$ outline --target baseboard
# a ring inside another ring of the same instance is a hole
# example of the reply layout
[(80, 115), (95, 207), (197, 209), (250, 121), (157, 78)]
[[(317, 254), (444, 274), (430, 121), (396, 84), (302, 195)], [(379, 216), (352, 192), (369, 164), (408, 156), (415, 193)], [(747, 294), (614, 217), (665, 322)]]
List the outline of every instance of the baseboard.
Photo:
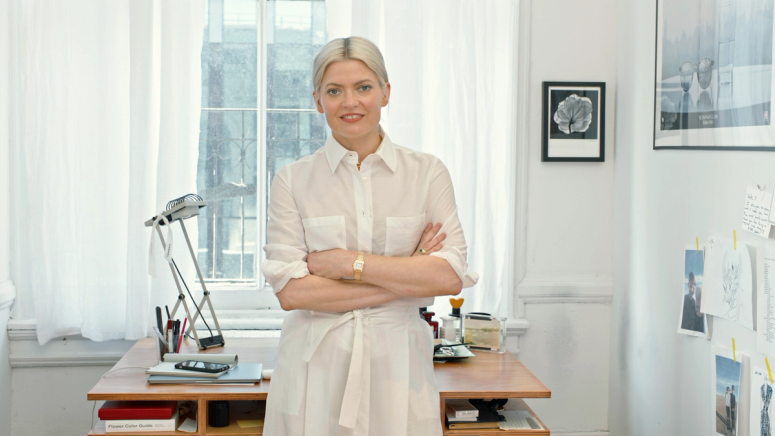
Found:
[(572, 436), (610, 436), (610, 432), (564, 432), (553, 431), (551, 432), (553, 435)]

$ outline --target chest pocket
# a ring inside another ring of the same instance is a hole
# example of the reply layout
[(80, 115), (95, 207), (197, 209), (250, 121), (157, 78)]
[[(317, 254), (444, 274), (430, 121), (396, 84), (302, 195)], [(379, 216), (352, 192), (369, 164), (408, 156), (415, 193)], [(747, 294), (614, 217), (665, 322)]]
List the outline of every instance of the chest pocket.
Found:
[(334, 249), (346, 249), (346, 237), (345, 216), (329, 216), (325, 217), (308, 218), (302, 220), (305, 233), (305, 240), (309, 253)]
[(424, 228), (426, 224), (425, 219), (425, 214), (413, 217), (386, 217), (386, 236), (385, 255), (393, 257), (402, 257), (410, 256), (417, 247)]

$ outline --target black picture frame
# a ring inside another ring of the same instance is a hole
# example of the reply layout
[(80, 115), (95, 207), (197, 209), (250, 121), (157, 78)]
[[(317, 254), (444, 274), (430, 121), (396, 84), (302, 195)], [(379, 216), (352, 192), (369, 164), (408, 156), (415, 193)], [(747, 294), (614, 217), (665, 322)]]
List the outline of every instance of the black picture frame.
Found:
[[(605, 82), (543, 82), (542, 93), (542, 162), (605, 162)], [(581, 115), (580, 119), (574, 119), (572, 115)], [(586, 118), (591, 115), (591, 120)]]
[(652, 150), (775, 151), (775, 126), (770, 116), (773, 97), (772, 88), (772, 60), (775, 55), (773, 44), (773, 11), (775, 5), (772, 0), (755, 0), (746, 4), (728, 2), (716, 5), (712, 0), (695, 0), (696, 7), (688, 7), (686, 0), (656, 0), (654, 109)]

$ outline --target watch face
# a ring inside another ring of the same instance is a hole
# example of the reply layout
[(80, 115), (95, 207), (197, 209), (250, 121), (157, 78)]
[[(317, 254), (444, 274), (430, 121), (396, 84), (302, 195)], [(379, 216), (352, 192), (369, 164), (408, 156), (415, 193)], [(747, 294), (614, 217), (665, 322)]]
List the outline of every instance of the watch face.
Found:
[(361, 261), (357, 261), (359, 262), (355, 262), (354, 268), (358, 270), (362, 269), (364, 263)]

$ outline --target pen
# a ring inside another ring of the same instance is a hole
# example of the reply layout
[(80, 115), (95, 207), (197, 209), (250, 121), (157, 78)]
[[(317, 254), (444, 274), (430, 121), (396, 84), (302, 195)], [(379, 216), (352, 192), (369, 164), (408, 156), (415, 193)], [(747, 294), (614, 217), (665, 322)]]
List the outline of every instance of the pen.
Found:
[(180, 321), (179, 320), (175, 320), (174, 322), (173, 320), (173, 351), (177, 353), (178, 345), (178, 338), (180, 325)]
[(168, 320), (172, 318), (171, 317), (168, 306), (165, 305), (165, 309), (167, 314), (167, 318)]
[(186, 325), (187, 321), (187, 317), (184, 319), (182, 327), (180, 331), (180, 335), (177, 348), (176, 349), (176, 353), (178, 353), (182, 344), (184, 338)]
[(173, 321), (171, 320), (167, 320), (166, 336), (168, 345), (168, 352), (173, 353), (174, 353), (174, 349), (172, 348), (172, 344), (173, 342), (172, 337)]

